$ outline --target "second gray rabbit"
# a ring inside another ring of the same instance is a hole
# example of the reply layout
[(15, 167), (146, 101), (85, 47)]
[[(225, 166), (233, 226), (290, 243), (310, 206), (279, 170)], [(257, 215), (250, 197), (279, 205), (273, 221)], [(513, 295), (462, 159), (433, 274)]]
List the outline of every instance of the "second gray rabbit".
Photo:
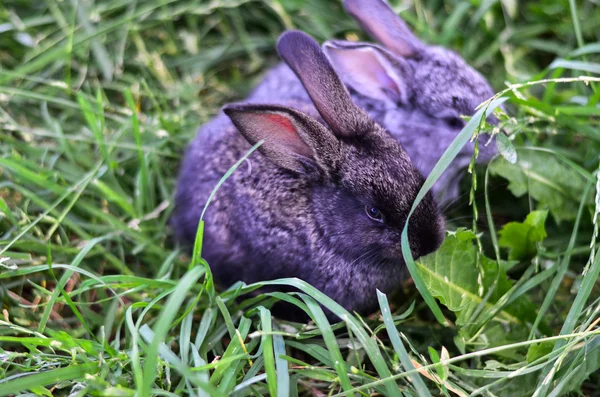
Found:
[[(371, 44), (342, 41), (329, 41), (324, 43), (323, 48), (337, 72), (348, 87), (356, 104), (367, 111), (372, 118), (399, 140), (419, 170), (426, 176), (465, 124), (460, 115), (474, 115), (476, 106), (494, 94), (488, 82), (456, 53), (443, 47), (427, 45), (414, 36), (406, 25), (383, 0), (344, 0), (344, 7), (372, 37), (379, 41), (384, 47)], [(253, 102), (268, 102), (290, 99), (308, 102), (308, 97), (301, 83), (287, 65), (281, 64), (272, 69), (248, 98)], [(448, 203), (458, 198), (460, 172), (471, 160), (474, 145), (469, 143), (433, 187), (438, 200)], [(484, 146), (481, 138), (478, 162), (488, 162), (495, 153), (494, 145)]]

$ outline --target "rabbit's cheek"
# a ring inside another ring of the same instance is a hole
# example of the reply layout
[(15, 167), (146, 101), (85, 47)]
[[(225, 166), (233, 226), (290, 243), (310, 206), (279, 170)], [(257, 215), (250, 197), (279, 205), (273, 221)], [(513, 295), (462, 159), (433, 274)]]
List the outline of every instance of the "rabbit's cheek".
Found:
[(411, 116), (411, 112), (407, 110), (403, 109), (394, 109), (396, 110), (391, 110), (386, 113), (382, 121), (385, 128), (391, 135), (398, 139), (398, 137), (410, 133), (405, 127), (409, 121)]
[(402, 255), (400, 243), (399, 242), (396, 244), (387, 244), (382, 246), (381, 253), (381, 257), (387, 261), (395, 264), (402, 265), (405, 263)]

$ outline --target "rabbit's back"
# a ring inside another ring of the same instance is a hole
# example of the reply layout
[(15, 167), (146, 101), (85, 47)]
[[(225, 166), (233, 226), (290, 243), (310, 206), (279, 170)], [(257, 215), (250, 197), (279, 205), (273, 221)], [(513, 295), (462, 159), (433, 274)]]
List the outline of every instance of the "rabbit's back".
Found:
[(255, 103), (278, 103), (282, 101), (291, 101), (300, 102), (308, 104), (312, 104), (310, 98), (302, 84), (298, 78), (290, 68), (284, 63), (279, 63), (269, 69), (261, 81), (249, 95), (247, 101)]
[[(201, 214), (210, 194), (220, 179), (231, 165), (230, 156), (242, 150), (236, 150), (236, 146), (242, 146), (244, 142), (225, 148), (225, 142), (237, 142), (239, 139), (230, 120), (224, 114), (219, 114), (199, 129), (195, 137), (187, 148), (180, 165), (175, 202), (176, 210), (171, 219), (175, 234), (177, 240), (187, 245), (193, 244)], [(215, 157), (209, 154), (215, 152)]]

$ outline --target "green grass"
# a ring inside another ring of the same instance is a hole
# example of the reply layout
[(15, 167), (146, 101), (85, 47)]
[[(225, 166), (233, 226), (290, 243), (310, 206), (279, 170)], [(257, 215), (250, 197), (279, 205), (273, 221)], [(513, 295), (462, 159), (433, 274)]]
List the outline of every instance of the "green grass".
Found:
[[(453, 48), (486, 76), (506, 101), (508, 115), (498, 115), (509, 139), (502, 142), (502, 154), (517, 161), (514, 165), (500, 157), (465, 179), (463, 197), (447, 210), (449, 236), (439, 253), (410, 264), (416, 283), (405, 283), (403, 297), (379, 296), (382, 311), (364, 319), (349, 313), (314, 288), (296, 279), (275, 282), (299, 288), (296, 294), (243, 295), (261, 285), (236, 285), (226, 290), (214, 287), (208, 264), (201, 257), (201, 238), (193, 256), (174, 247), (168, 225), (178, 164), (184, 148), (199, 127), (228, 102), (245, 96), (269, 66), (277, 63), (274, 42), (285, 28), (301, 28), (318, 39), (365, 37), (337, 2), (317, 0), (162, 0), (44, 1), (4, 0), (0, 10), (0, 395), (151, 395), (379, 395), (402, 396), (453, 395), (522, 396), (600, 395), (600, 256), (598, 238), (600, 199), (600, 35), (600, 9), (594, 1), (460, 1), (418, 0), (410, 4), (392, 2), (422, 39)], [(270, 308), (276, 300), (286, 300), (304, 309), (314, 321), (308, 324), (285, 323), (271, 317)], [(329, 324), (319, 303), (340, 315), (341, 323)], [(466, 134), (491, 132), (474, 118)], [(426, 304), (414, 284), (429, 297)]]

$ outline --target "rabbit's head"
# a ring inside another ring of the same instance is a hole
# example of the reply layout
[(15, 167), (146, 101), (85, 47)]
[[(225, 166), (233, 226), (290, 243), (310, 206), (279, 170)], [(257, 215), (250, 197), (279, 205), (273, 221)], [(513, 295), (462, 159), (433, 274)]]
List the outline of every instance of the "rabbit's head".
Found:
[[(419, 141), (434, 146), (439, 144), (446, 148), (465, 124), (460, 115), (471, 116), (479, 104), (494, 94), (488, 82), (456, 53), (443, 47), (427, 45), (414, 36), (406, 25), (383, 0), (345, 0), (344, 5), (348, 13), (358, 21), (364, 30), (381, 43), (383, 47), (367, 43), (356, 43), (344, 41), (329, 41), (324, 44), (324, 50), (345, 83), (361, 96), (361, 106), (367, 108), (372, 115), (380, 112), (377, 118), (388, 131), (406, 145), (419, 144), (411, 141), (418, 136), (432, 137)], [(439, 156), (441, 152), (432, 148)], [(486, 157), (485, 148), (481, 155)]]
[[(282, 35), (277, 46), (280, 56), (298, 76), (327, 126), (299, 111), (286, 106), (241, 104), (227, 106), (224, 110), (244, 137), (253, 145), (263, 139), (259, 151), (286, 173), (291, 172), (308, 181), (310, 193), (307, 198), (308, 213), (292, 215), (298, 217), (309, 217), (315, 233), (311, 238), (318, 245), (306, 249), (323, 250), (363, 263), (384, 262), (402, 263), (400, 236), (412, 205), (424, 181), (423, 177), (417, 170), (400, 144), (362, 110), (353, 103), (350, 95), (319, 46), (310, 36), (298, 31), (289, 31)], [(432, 195), (428, 193), (414, 213), (409, 223), (409, 239), (413, 255), (417, 257), (436, 250), (443, 238), (443, 221)]]

